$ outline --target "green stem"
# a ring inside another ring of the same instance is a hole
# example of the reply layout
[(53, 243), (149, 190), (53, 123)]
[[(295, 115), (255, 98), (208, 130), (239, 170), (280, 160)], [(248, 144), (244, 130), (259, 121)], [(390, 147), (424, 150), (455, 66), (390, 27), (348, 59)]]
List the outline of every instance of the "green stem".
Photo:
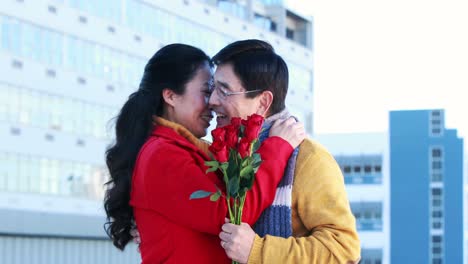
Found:
[(246, 195), (245, 195), (241, 197), (240, 200), (239, 212), (238, 223), (240, 224), (242, 220), (243, 208), (245, 203)]
[(226, 188), (226, 197), (227, 205), (229, 213), (230, 221), (233, 222), (235, 215), (234, 217), (233, 213), (231, 209), (230, 200), (229, 186), (228, 185), (229, 181), (226, 170), (222, 168), (223, 176)]
[(237, 196), (235, 199), (234, 209), (235, 215), (234, 224), (238, 225), (238, 219), (237, 221), (238, 217), (239, 211), (238, 212), (239, 199)]
[(235, 218), (235, 214), (234, 216), (233, 213), (231, 209), (230, 201), (230, 197), (228, 195), (226, 198), (228, 210), (229, 211), (230, 221), (233, 222)]

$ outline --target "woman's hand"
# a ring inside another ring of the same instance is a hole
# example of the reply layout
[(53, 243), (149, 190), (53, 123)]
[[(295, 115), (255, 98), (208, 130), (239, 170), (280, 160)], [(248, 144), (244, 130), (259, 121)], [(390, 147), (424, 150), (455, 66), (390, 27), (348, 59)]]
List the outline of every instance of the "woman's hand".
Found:
[(292, 117), (289, 118), (275, 121), (270, 130), (269, 137), (277, 136), (282, 138), (288, 142), (294, 149), (305, 139), (306, 135), (303, 123), (297, 121)]
[(226, 219), (226, 223), (222, 226), (222, 230), (219, 235), (221, 241), (221, 245), (224, 249), (229, 258), (240, 263), (247, 263), (254, 240), (255, 236), (255, 233), (251, 227), (246, 223), (241, 223), (241, 225), (236, 225), (229, 223), (229, 219)]

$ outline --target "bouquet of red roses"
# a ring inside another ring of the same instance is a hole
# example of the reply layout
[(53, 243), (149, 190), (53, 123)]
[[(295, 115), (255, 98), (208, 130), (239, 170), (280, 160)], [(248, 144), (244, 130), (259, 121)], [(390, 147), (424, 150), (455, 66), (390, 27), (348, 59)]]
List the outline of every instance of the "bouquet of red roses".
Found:
[(260, 145), (258, 137), (264, 120), (262, 116), (256, 114), (249, 116), (246, 121), (239, 118), (232, 118), (230, 125), (212, 130), (213, 142), (209, 149), (212, 154), (212, 160), (204, 162), (209, 168), (206, 173), (214, 171), (221, 170), (226, 189), (225, 196), (218, 188), (218, 192), (196, 191), (190, 197), (190, 199), (204, 198), (210, 196), (210, 201), (216, 201), (223, 196), (226, 200), (231, 223), (240, 225), (242, 218), (242, 212), (244, 205), (247, 191), (252, 188), (256, 173), (262, 161), (260, 155), (256, 152)]

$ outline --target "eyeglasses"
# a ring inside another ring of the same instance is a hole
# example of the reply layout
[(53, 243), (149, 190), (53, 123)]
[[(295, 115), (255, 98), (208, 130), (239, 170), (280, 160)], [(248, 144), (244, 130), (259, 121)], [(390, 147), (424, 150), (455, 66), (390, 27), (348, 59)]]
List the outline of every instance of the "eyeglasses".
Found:
[(234, 95), (245, 94), (251, 93), (263, 91), (260, 89), (258, 89), (249, 91), (233, 92), (229, 92), (225, 90), (225, 89), (218, 86), (214, 86), (213, 89), (214, 90), (215, 90), (220, 98), (224, 100), (225, 99), (230, 96)]

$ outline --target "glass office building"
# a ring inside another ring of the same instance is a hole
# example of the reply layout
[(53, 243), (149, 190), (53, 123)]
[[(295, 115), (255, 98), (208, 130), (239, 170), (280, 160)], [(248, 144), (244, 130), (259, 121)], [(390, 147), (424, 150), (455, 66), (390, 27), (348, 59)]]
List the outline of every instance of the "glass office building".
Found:
[[(138, 261), (138, 254), (133, 244), (122, 254), (112, 247), (103, 230), (105, 219), (102, 207), (104, 184), (108, 179), (104, 159), (104, 151), (112, 139), (112, 121), (128, 95), (137, 89), (145, 63), (160, 47), (177, 41), (203, 48), (210, 56), (229, 43), (240, 39), (257, 38), (269, 41), (286, 61), (290, 71), (290, 86), (287, 104), (291, 112), (304, 121), (308, 133), (312, 134), (313, 84), (313, 21), (287, 8), (282, 1), (239, 0), (235, 1), (207, 0), (203, 1), (189, 0), (164, 1), (160, 0), (33, 0), (4, 0), (0, 6), (0, 211), (0, 263), (133, 263)], [(18, 254), (29, 250), (32, 254)]]

